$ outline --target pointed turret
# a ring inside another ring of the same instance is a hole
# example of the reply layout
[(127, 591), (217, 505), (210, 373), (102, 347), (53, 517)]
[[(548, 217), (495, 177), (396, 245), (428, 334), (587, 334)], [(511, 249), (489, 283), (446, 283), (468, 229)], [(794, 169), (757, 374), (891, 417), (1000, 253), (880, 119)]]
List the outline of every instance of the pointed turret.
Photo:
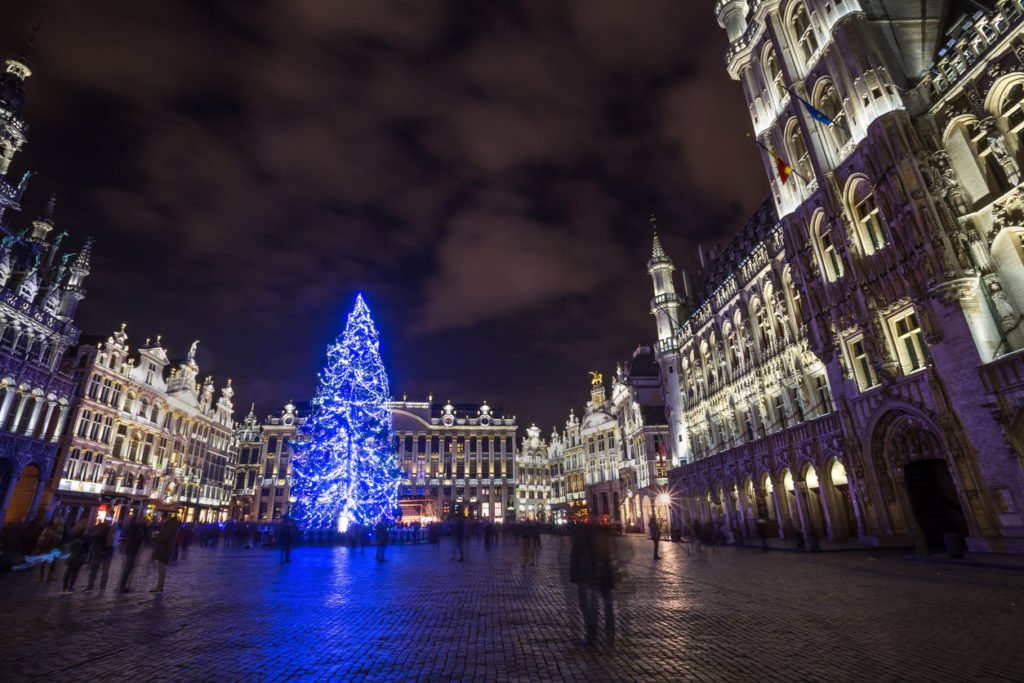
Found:
[(652, 214), (650, 222), (654, 230), (652, 256), (647, 265), (648, 272), (653, 279), (654, 297), (651, 301), (651, 313), (656, 316), (659, 345), (664, 346), (670, 343), (679, 324), (679, 317), (681, 302), (675, 291), (673, 279), (674, 264), (664, 251), (656, 230), (656, 219)]
[(52, 193), (48, 201), (43, 216), (32, 222), (33, 230), (29, 239), (39, 243), (44, 242), (48, 234), (53, 228), (55, 224), (54, 219), (56, 199), (56, 193)]
[(648, 271), (653, 280), (654, 297), (651, 301), (651, 313), (655, 316), (659, 340), (655, 346), (655, 355), (660, 371), (672, 437), (671, 449), (673, 466), (690, 461), (686, 426), (682, 420), (680, 378), (676, 352), (677, 348), (676, 333), (680, 327), (680, 314), (690, 312), (690, 301), (682, 302), (676, 292), (673, 279), (674, 265), (664, 251), (657, 234), (653, 215), (650, 222), (654, 230), (652, 258), (648, 263)]

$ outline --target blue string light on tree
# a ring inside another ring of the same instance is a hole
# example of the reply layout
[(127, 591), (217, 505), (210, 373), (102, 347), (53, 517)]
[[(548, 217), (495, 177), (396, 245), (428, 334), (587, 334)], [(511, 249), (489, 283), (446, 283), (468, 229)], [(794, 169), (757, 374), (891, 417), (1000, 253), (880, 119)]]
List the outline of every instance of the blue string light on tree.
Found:
[(371, 525), (383, 517), (391, 523), (396, 513), (400, 473), (395, 457), (389, 383), (379, 352), (379, 336), (364, 299), (360, 293), (343, 332), (327, 349), (327, 366), (320, 372), (320, 383), (310, 416), (303, 427), (304, 440), (293, 444), (297, 455), (293, 462), (296, 499), (292, 514), (303, 528), (345, 531), (352, 524)]

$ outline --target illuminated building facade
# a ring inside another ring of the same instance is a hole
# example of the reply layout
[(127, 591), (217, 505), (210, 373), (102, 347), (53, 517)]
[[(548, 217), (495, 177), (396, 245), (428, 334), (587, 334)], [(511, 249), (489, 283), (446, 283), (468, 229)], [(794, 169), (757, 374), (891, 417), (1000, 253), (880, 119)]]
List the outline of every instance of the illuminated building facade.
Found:
[(517, 516), (516, 419), (484, 403), (479, 405), (425, 402), (403, 400), (391, 402), (398, 463), (403, 473), (399, 493), (400, 502), (414, 500), (424, 518), (444, 519), (458, 511), (476, 518), (498, 521), (514, 520)]
[(561, 434), (553, 434), (548, 445), (549, 460), (561, 462), (565, 494), (555, 497), (552, 506), (561, 515), (610, 520), (618, 519), (622, 493), (619, 478), (619, 430), (611, 402), (607, 400), (602, 375), (592, 372), (590, 400), (580, 421), (572, 411)]
[(251, 522), (273, 522), (288, 512), (292, 502), (291, 489), (293, 478), (291, 461), (293, 454), (290, 444), (304, 439), (301, 430), (309, 413), (309, 403), (294, 404), (290, 402), (282, 408), (281, 415), (268, 417), (260, 424), (252, 410), (237, 427), (235, 433), (238, 444), (238, 457), (231, 500), (230, 518), (238, 521)]
[[(954, 2), (907, 3), (894, 0), (718, 0), (715, 13), (728, 34), (727, 69), (743, 86), (757, 139), (789, 162), (795, 172), (784, 183), (771, 156), (763, 157), (772, 188), (771, 206), (763, 208), (707, 269), (709, 282), (666, 331), (659, 320), (658, 358), (664, 372), (680, 377), (677, 397), (686, 432), (674, 429), (676, 457), (693, 459), (670, 472), (676, 511), (750, 535), (757, 517), (770, 517), (783, 537), (799, 532), (806, 537), (940, 548), (957, 534), (974, 550), (1024, 552), (1024, 428), (1021, 312), (1024, 308), (1024, 206), (1020, 187), (1024, 120), (1024, 7), (1019, 0), (999, 1), (993, 13), (959, 14)], [(662, 255), (656, 242), (649, 272), (656, 275)]]
[(69, 428), (61, 442), (60, 459), (52, 491), (68, 522), (82, 518), (95, 519), (100, 513), (123, 522), (160, 511), (180, 513), (185, 521), (218, 521), (226, 519), (237, 451), (233, 430), (233, 390), (229, 379), (215, 404), (213, 378), (197, 382), (196, 341), (184, 360), (173, 364), (158, 337), (153, 344), (149, 339), (132, 353), (124, 326), (104, 341), (81, 343), (65, 361), (64, 370), (75, 377), (77, 391), (73, 400)]
[(62, 253), (65, 231), (53, 236), (55, 198), (51, 197), (43, 216), (22, 230), (10, 224), (11, 213), (21, 211), (21, 201), (32, 172), (26, 172), (15, 186), (7, 177), (13, 157), (27, 143), (27, 124), (21, 119), (20, 109), (25, 99), (24, 81), (32, 74), (24, 57), (6, 62), (6, 71), (0, 78), (0, 294), (0, 523), (17, 524), (48, 510), (52, 500), (47, 491), (58, 461), (58, 441), (66, 422), (74, 386), (72, 376), (60, 365), (67, 350), (79, 339), (79, 331), (72, 323), (77, 306), (86, 294), (81, 284), (90, 271), (92, 239), (87, 239), (77, 253)]
[(527, 429), (516, 458), (517, 464), (517, 493), (516, 518), (521, 521), (542, 521), (546, 522), (551, 520), (552, 481), (552, 469), (548, 457), (547, 443), (540, 437), (540, 429), (533, 425)]
[(619, 441), (618, 470), (621, 492), (620, 505), (615, 517), (628, 528), (644, 530), (650, 515), (654, 514), (667, 523), (671, 517), (671, 511), (661, 495), (667, 491), (668, 471), (671, 467), (671, 450), (668, 446), (671, 436), (666, 411), (661, 373), (651, 346), (639, 346), (630, 361), (619, 364), (612, 384), (611, 397), (612, 411), (618, 425)]

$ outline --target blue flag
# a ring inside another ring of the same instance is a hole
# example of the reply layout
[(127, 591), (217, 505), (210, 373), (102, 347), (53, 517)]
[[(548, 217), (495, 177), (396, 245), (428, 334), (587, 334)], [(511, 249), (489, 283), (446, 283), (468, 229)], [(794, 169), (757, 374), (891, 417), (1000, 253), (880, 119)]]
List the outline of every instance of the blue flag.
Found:
[(813, 106), (807, 101), (794, 92), (793, 95), (802, 102), (810, 116), (821, 123), (828, 125), (833, 125), (833, 120), (829, 118), (826, 114)]

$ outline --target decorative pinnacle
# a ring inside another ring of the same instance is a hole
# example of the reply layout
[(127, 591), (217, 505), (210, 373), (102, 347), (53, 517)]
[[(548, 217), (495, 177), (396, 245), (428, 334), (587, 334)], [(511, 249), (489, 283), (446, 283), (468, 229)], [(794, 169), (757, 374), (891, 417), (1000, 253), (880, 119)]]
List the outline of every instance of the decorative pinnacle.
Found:
[(55, 207), (57, 196), (56, 192), (53, 192), (50, 196), (46, 205), (42, 219), (42, 220), (50, 225), (54, 225)]
[(95, 239), (91, 236), (86, 238), (85, 244), (74, 261), (74, 268), (83, 271), (88, 272), (90, 264), (91, 254), (91, 249)]

